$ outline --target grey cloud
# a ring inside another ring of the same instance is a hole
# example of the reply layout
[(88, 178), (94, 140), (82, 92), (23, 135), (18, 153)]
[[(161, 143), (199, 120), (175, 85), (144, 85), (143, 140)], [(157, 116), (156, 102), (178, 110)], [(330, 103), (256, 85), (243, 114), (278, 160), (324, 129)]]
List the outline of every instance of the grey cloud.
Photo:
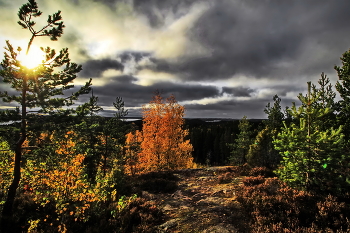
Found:
[[(226, 100), (213, 104), (202, 105), (198, 104), (185, 105), (185, 108), (188, 112), (187, 117), (193, 117), (204, 118), (212, 116), (226, 118), (240, 119), (244, 116), (257, 119), (262, 119), (267, 117), (264, 111), (265, 107), (270, 101), (271, 105), (273, 102), (272, 98), (270, 99), (257, 99), (259, 100), (254, 99), (242, 101), (234, 100)], [(283, 110), (287, 106), (291, 106), (293, 101), (296, 99), (282, 98), (281, 106)]]
[(243, 117), (244, 115), (251, 116), (254, 111), (254, 118), (264, 118), (265, 116), (263, 111), (265, 104), (266, 106), (265, 100), (253, 101), (254, 100), (246, 101), (241, 102), (233, 100), (223, 101), (213, 104), (201, 105), (197, 104), (189, 105), (185, 105), (186, 110), (189, 112), (188, 117), (198, 117), (205, 118), (210, 116), (214, 116), (226, 118), (230, 118), (239, 119)]
[(192, 5), (197, 2), (204, 2), (200, 0), (175, 0), (177, 1), (169, 0), (154, 0), (150, 1), (138, 0), (134, 0), (134, 5), (136, 10), (146, 16), (149, 22), (152, 27), (163, 27), (166, 23), (166, 19), (169, 18), (169, 15), (175, 19), (179, 18), (187, 13)]
[(5, 0), (0, 0), (0, 6), (5, 8), (6, 7), (12, 6), (11, 5), (12, 2)]
[(116, 3), (120, 2), (132, 4), (137, 13), (144, 15), (148, 21), (149, 25), (155, 28), (161, 27), (165, 25), (168, 18), (172, 16), (174, 20), (188, 13), (190, 6), (197, 2), (205, 2), (205, 0), (175, 0), (177, 1), (169, 0), (151, 0), (147, 1), (143, 0), (134, 0), (130, 1), (124, 0), (95, 0), (96, 2), (100, 2), (110, 7), (114, 7)]
[(151, 53), (147, 52), (129, 51), (125, 51), (118, 55), (118, 57), (121, 61), (123, 63), (127, 62), (133, 59), (136, 61), (134, 62), (140, 62), (143, 58), (152, 56), (151, 55)]
[(196, 100), (201, 99), (207, 97), (216, 97), (220, 94), (218, 89), (214, 86), (193, 85), (179, 84), (174, 84), (167, 82), (160, 82), (162, 83), (157, 83), (152, 86), (152, 88), (155, 88), (163, 92), (165, 96), (170, 96), (168, 95), (174, 94), (176, 97), (178, 101), (192, 100)]
[(96, 77), (100, 76), (103, 72), (109, 69), (123, 70), (123, 66), (119, 61), (111, 59), (103, 59), (99, 60), (90, 60), (84, 63), (83, 65), (83, 69), (80, 73), (81, 76), (86, 77)]
[[(334, 63), (338, 62), (338, 58), (349, 45), (347, 39), (350, 35), (350, 25), (345, 22), (350, 22), (350, 16), (347, 11), (350, 7), (350, 2), (339, 1), (329, 2), (303, 1), (297, 0), (292, 3), (288, 1), (248, 1), (238, 0), (236, 1), (217, 1), (215, 5), (200, 17), (188, 35), (193, 40), (199, 42), (211, 52), (211, 56), (203, 57), (180, 58), (175, 61), (153, 58), (156, 70), (174, 73), (187, 80), (207, 80), (226, 79), (238, 74), (257, 77), (288, 78), (287, 74), (292, 72), (296, 74), (303, 73), (309, 75), (317, 69), (321, 71), (331, 72)], [(319, 48), (330, 51), (329, 55), (321, 59), (310, 56), (307, 61), (297, 61), (307, 47), (308, 43), (321, 46), (313, 50), (315, 54)], [(290, 63), (289, 71), (286, 72), (286, 68), (278, 66), (282, 62)], [(339, 37), (340, 32), (343, 36)]]
[(110, 96), (122, 96), (128, 106), (140, 106), (143, 104), (147, 103), (151, 100), (153, 95), (156, 90), (160, 91), (164, 97), (168, 97), (173, 93), (178, 101), (193, 100), (197, 100), (208, 97), (216, 97), (220, 95), (220, 91), (214, 86), (192, 85), (172, 83), (170, 82), (164, 82), (156, 83), (150, 86), (143, 86), (132, 83), (138, 79), (132, 76), (124, 75), (116, 77), (110, 79), (107, 85), (94, 87), (94, 92), (100, 99), (103, 104), (107, 105), (111, 105)]
[(87, 49), (82, 46), (81, 45), (81, 38), (79, 37), (74, 33), (66, 32), (63, 36), (62, 40), (63, 39), (68, 43), (66, 44), (70, 44), (70, 47), (75, 49), (79, 54), (86, 58), (90, 58), (89, 57)]
[(289, 93), (292, 92), (301, 93), (305, 91), (306, 87), (306, 82), (304, 86), (301, 85), (301, 86), (294, 85), (296, 86), (288, 85), (271, 86), (272, 91), (273, 90), (275, 90), (275, 95), (276, 93), (279, 97), (283, 97), (285, 96)]
[[(205, 86), (199, 84), (204, 81), (208, 83), (218, 80), (222, 81), (243, 75), (252, 82), (262, 77), (268, 81), (264, 88), (268, 89), (266, 93), (273, 93), (270, 99), (256, 99), (241, 101), (236, 100), (204, 105), (194, 104), (186, 106), (189, 115), (242, 118), (243, 114), (249, 117), (264, 117), (263, 110), (267, 103), (272, 101), (273, 94), (278, 94), (284, 102), (283, 97), (290, 96), (290, 92), (305, 92), (307, 79), (318, 78), (321, 72), (325, 72), (332, 79), (337, 78), (332, 66), (341, 64), (339, 58), (349, 48), (350, 28), (350, 1), (338, 0), (327, 1), (311, 0), (260, 0), (153, 0), (94, 0), (110, 7), (111, 11), (117, 2), (134, 4), (135, 15), (147, 20), (157, 36), (159, 30), (170, 31), (169, 25), (181, 17), (190, 13), (193, 5), (197, 3), (204, 3), (211, 7), (194, 22), (183, 41), (190, 41), (187, 50), (205, 48), (207, 53), (186, 51), (186, 55), (170, 59), (154, 57), (158, 50), (149, 53), (142, 51), (126, 51), (101, 60), (90, 60), (83, 64), (83, 70), (79, 75), (83, 77), (101, 78), (103, 72), (109, 69), (114, 69), (136, 74), (143, 68), (158, 72), (170, 73), (169, 77), (179, 78), (183, 81), (196, 81), (198, 84), (188, 85), (184, 83), (159, 82), (149, 86), (137, 85), (138, 78), (129, 75), (125, 75), (109, 79), (108, 85), (94, 87), (94, 94), (100, 97), (101, 105), (110, 106), (116, 96), (123, 97), (127, 106), (139, 106), (150, 101), (155, 90), (163, 91), (164, 97), (174, 93), (179, 101), (190, 100), (198, 100), (202, 98), (214, 98), (225, 93), (238, 97), (249, 97), (260, 91), (260, 87), (249, 88), (250, 82), (242, 87), (231, 88), (227, 86), (220, 90), (214, 86)], [(90, 59), (79, 34), (70, 34), (67, 30), (62, 39), (85, 59)], [(14, 1), (0, 0), (0, 6), (13, 10), (15, 5), (14, 16), (19, 6)], [(81, 4), (86, 4), (84, 0), (73, 0), (77, 7)], [(148, 58), (155, 64), (140, 63), (144, 58)], [(290, 106), (289, 99), (285, 103)], [(144, 39), (141, 34), (139, 40)], [(287, 84), (278, 84), (282, 81)]]
[[(152, 26), (157, 27), (163, 26), (170, 14), (173, 18), (178, 18), (188, 13), (191, 6), (196, 3), (203, 2), (213, 6), (199, 18), (187, 35), (192, 41), (196, 41), (211, 52), (211, 56), (201, 57), (181, 57), (175, 60), (152, 58), (155, 65), (151, 69), (175, 74), (185, 80), (209, 80), (226, 79), (238, 74), (250, 76), (257, 78), (261, 77), (280, 78), (284, 79), (289, 77), (293, 74), (299, 74), (314, 75), (315, 70), (331, 73), (334, 65), (339, 63), (339, 57), (349, 46), (347, 39), (350, 35), (350, 16), (348, 12), (350, 5), (349, 1), (336, 0), (331, 2), (307, 1), (297, 0), (292, 2), (272, 0), (268, 1), (236, 0), (221, 0), (214, 3), (208, 0), (181, 0), (177, 1), (165, 0), (154, 0), (150, 1), (134, 0), (133, 4), (137, 12), (146, 16)], [(315, 51), (320, 48), (331, 52), (321, 59), (313, 57), (312, 50), (307, 61), (300, 61), (301, 55), (309, 42), (316, 46)], [(152, 54), (135, 51), (126, 52), (120, 55), (120, 59), (140, 59), (144, 56), (150, 56)], [(112, 6), (122, 0), (101, 0), (102, 3)], [(282, 62), (290, 63), (288, 69), (278, 66)], [(101, 72), (86, 72), (91, 76)]]
[[(131, 51), (125, 51), (117, 55), (115, 59), (111, 58), (107, 58), (98, 60), (93, 60), (93, 59), (86, 61), (83, 65), (83, 69), (81, 73), (80, 73), (82, 77), (99, 77), (105, 71), (109, 69), (121, 70), (122, 71), (124, 70), (125, 64), (133, 60), (138, 68), (137, 64), (144, 58), (152, 56), (151, 55), (151, 54), (147, 52)], [(75, 40), (73, 36), (72, 40)], [(81, 52), (84, 53), (84, 51)]]
[(254, 91), (253, 89), (242, 87), (223, 87), (222, 91), (225, 93), (230, 94), (237, 97), (250, 97), (251, 95)]

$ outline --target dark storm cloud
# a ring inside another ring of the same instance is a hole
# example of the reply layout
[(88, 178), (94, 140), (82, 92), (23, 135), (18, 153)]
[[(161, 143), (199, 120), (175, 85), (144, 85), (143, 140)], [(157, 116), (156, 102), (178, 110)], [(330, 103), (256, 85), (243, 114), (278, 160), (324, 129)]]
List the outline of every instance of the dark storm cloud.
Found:
[(81, 76), (84, 77), (96, 77), (101, 76), (101, 74), (105, 71), (109, 69), (122, 70), (123, 70), (123, 66), (119, 61), (111, 59), (102, 59), (98, 60), (90, 60), (84, 63), (83, 65), (83, 69), (80, 73)]
[[(154, 66), (148, 68), (158, 71), (174, 74), (186, 80), (192, 80), (196, 81), (226, 79), (238, 74), (256, 78), (265, 77), (286, 79), (293, 74), (315, 75), (315, 71), (328, 73), (333, 71), (334, 64), (339, 64), (339, 56), (350, 47), (348, 40), (350, 36), (350, 15), (348, 11), (350, 7), (350, 1), (337, 0), (333, 1), (321, 1), (312, 0), (308, 1), (296, 0), (292, 2), (284, 0), (264, 0), (260, 1), (246, 0), (222, 0), (213, 2), (208, 0), (154, 0), (150, 1), (134, 0), (133, 5), (135, 10), (146, 17), (152, 27), (159, 28), (165, 25), (169, 21), (169, 17), (175, 19), (188, 14), (192, 5), (198, 3), (203, 3), (211, 6), (204, 14), (199, 17), (187, 34), (191, 41), (198, 42), (210, 52), (210, 56), (188, 56), (170, 60), (153, 57)], [(121, 54), (121, 59), (140, 59), (144, 56), (150, 56), (152, 54), (134, 51)], [(324, 50), (330, 52), (321, 58), (316, 58), (309, 45), (315, 46), (314, 51)], [(98, 0), (111, 7), (122, 0)], [(311, 49), (306, 61), (301, 61), (301, 56), (307, 49)], [(89, 72), (92, 66), (86, 73), (89, 77), (100, 73), (104, 69)], [(280, 66), (281, 63), (288, 63), (289, 67)]]
[[(260, 0), (125, 0), (94, 0), (90, 1), (76, 0), (59, 1), (53, 5), (50, 1), (38, 0), (39, 4), (47, 7), (44, 12), (50, 13), (49, 7), (62, 6), (67, 29), (61, 39), (70, 49), (71, 54), (79, 53), (76, 58), (86, 61), (79, 76), (86, 78), (92, 77), (100, 86), (92, 87), (102, 106), (110, 106), (117, 96), (123, 97), (127, 107), (140, 106), (150, 101), (155, 90), (162, 90), (164, 98), (174, 93), (178, 101), (188, 101), (185, 103), (199, 103), (186, 105), (188, 116), (206, 117), (211, 116), (240, 118), (244, 115), (257, 118), (264, 117), (263, 108), (271, 101), (274, 94), (278, 94), (287, 105), (296, 100), (288, 99), (300, 92), (306, 93), (306, 80), (314, 81), (324, 71), (333, 81), (336, 76), (332, 66), (341, 64), (339, 57), (350, 48), (350, 1), (338, 0), (325, 1), (313, 0)], [(14, 1), (0, 0), (3, 32), (9, 32), (12, 26), (6, 9), (13, 11), (14, 18), (21, 3)], [(125, 75), (112, 78), (104, 77), (113, 73), (102, 74), (109, 69), (121, 70)], [(91, 9), (89, 19), (78, 11)], [(200, 83), (214, 83), (220, 79), (220, 86), (207, 86)], [(105, 39), (110, 45), (107, 52), (99, 43), (104, 43)], [(137, 83), (145, 83), (149, 80), (156, 82), (150, 86), (142, 86)], [(219, 101), (205, 106), (203, 98), (209, 98), (210, 102)], [(143, 75), (147, 80), (138, 80), (138, 74)], [(258, 86), (254, 81), (260, 82), (264, 86)], [(98, 60), (93, 55), (105, 58)], [(185, 81), (191, 81), (192, 85), (187, 85)], [(243, 85), (236, 87), (229, 87), (232, 85)], [(109, 8), (101, 7), (102, 3)], [(147, 77), (152, 73), (155, 77)], [(0, 89), (8, 88), (0, 85)], [(74, 32), (68, 30), (73, 27)], [(86, 95), (85, 100), (91, 95)]]
[(122, 63), (129, 62), (127, 61), (134, 60), (136, 62), (140, 62), (143, 58), (152, 56), (151, 55), (151, 53), (147, 52), (143, 52), (129, 51), (125, 51), (118, 55), (118, 57)]
[(189, 10), (191, 5), (197, 2), (202, 2), (199, 0), (175, 0), (177, 1), (169, 0), (154, 0), (150, 1), (140, 0), (134, 0), (134, 5), (136, 10), (140, 13), (146, 15), (150, 25), (153, 27), (160, 27), (164, 26), (167, 16), (168, 18), (170, 13), (173, 17), (178, 18), (186, 14)]
[[(295, 86), (289, 85), (285, 85), (271, 86), (270, 89), (274, 90), (275, 94), (279, 96), (279, 97), (283, 97), (287, 95), (287, 94), (291, 92), (296, 93), (301, 93), (306, 90), (307, 85), (306, 82), (304, 86), (293, 85)], [(295, 97), (296, 99), (296, 96)]]
[[(286, 78), (286, 68), (278, 66), (283, 62), (290, 63), (289, 72), (300, 73), (305, 72), (314, 74), (316, 68), (321, 72), (325, 70), (330, 71), (340, 55), (350, 46), (348, 39), (350, 35), (350, 16), (348, 12), (350, 1), (334, 1), (330, 2), (308, 1), (245, 1), (241, 0), (233, 1), (219, 1), (199, 18), (188, 35), (191, 39), (198, 42), (211, 52), (211, 56), (201, 57), (180, 58), (175, 61), (154, 58), (155, 70), (174, 73), (188, 80), (212, 80), (229, 78), (237, 74), (241, 74), (256, 77)], [(330, 50), (330, 54), (320, 59), (311, 56), (316, 56), (317, 48), (315, 48), (315, 54), (311, 54), (306, 63), (298, 64), (301, 55), (308, 49), (307, 45), (319, 46), (318, 49)], [(302, 65), (304, 67), (296, 67)]]
[[(171, 0), (147, 0), (149, 1), (141, 0), (133, 0), (132, 2), (135, 9), (139, 14), (145, 15), (150, 25), (155, 28), (159, 27), (164, 26), (165, 20), (171, 13), (173, 17), (178, 18), (186, 14), (189, 10), (190, 6), (197, 2), (202, 2), (202, 0), (175, 0), (177, 1)], [(110, 7), (114, 7), (116, 3), (121, 2), (125, 2), (125, 0), (94, 0), (97, 2), (101, 2), (105, 4)]]
[(101, 86), (93, 87), (95, 93), (103, 103), (110, 107), (111, 103), (109, 96), (120, 96), (124, 99), (127, 106), (140, 106), (147, 103), (151, 100), (153, 95), (156, 90), (159, 90), (164, 98), (166, 98), (173, 94), (178, 101), (193, 100), (197, 100), (208, 97), (216, 97), (220, 95), (220, 91), (214, 86), (194, 85), (190, 85), (167, 82), (162, 82), (156, 83), (150, 86), (141, 86), (132, 82), (139, 80), (133, 76), (125, 75), (122, 76), (114, 77), (109, 80), (107, 85)]
[(87, 49), (82, 46), (81, 45), (81, 38), (77, 37), (79, 36), (74, 33), (71, 33), (67, 32), (63, 37), (63, 39), (68, 43), (66, 44), (70, 44), (71, 49), (72, 47), (77, 48), (76, 51), (79, 55), (81, 55), (86, 58), (90, 58), (89, 57)]
[(135, 62), (136, 68), (138, 67), (137, 64), (138, 63), (144, 58), (150, 57), (151, 55), (152, 54), (146, 52), (128, 51), (124, 51), (116, 56), (116, 59), (112, 59), (108, 58), (97, 60), (89, 60), (84, 63), (82, 72), (80, 73), (82, 77), (97, 77), (101, 76), (103, 72), (109, 69), (111, 69), (123, 71), (126, 63), (130, 62), (131, 61)]
[[(191, 104), (185, 105), (185, 109), (189, 112), (188, 117), (195, 117), (202, 118), (208, 116), (212, 116), (226, 118), (240, 119), (244, 116), (257, 119), (262, 119), (267, 117), (264, 111), (265, 108), (268, 103), (274, 104), (272, 98), (264, 98), (262, 99), (253, 99), (242, 101), (234, 100), (224, 100), (217, 103), (209, 104), (205, 105), (197, 104)], [(287, 106), (292, 106), (292, 102), (296, 100), (288, 98), (282, 98), (281, 105), (283, 110)]]
[(222, 90), (223, 94), (224, 93), (230, 94), (237, 97), (250, 97), (251, 95), (254, 91), (253, 89), (242, 87), (223, 87)]
[(243, 117), (244, 115), (251, 116), (254, 111), (254, 118), (264, 118), (265, 116), (263, 110), (267, 100), (257, 100), (259, 101), (253, 100), (244, 101), (228, 100), (224, 100), (226, 101), (221, 101), (217, 103), (213, 104), (202, 105), (198, 104), (185, 105), (186, 110), (191, 113), (187, 117), (199, 117), (214, 116), (226, 118), (230, 118), (239, 119)]

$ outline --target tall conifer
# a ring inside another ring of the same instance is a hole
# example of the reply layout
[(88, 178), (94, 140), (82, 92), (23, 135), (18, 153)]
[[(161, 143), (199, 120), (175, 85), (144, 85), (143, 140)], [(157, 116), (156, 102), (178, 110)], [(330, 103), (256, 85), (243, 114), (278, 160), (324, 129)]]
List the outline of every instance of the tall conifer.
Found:
[(249, 149), (250, 144), (251, 146), (252, 140), (252, 136), (251, 125), (246, 116), (244, 116), (240, 121), (238, 126), (239, 130), (239, 133), (237, 138), (235, 139), (235, 143), (232, 143), (228, 145), (232, 148), (230, 159), (231, 163), (235, 165), (241, 165), (246, 163), (247, 161), (247, 156)]
[(264, 110), (267, 115), (268, 119), (264, 123), (265, 127), (258, 133), (253, 144), (250, 146), (249, 151), (247, 157), (248, 163), (253, 166), (263, 166), (271, 168), (276, 168), (280, 161), (280, 157), (279, 152), (275, 150), (272, 142), (274, 137), (279, 133), (282, 126), (283, 126), (284, 114), (281, 110), (281, 104), (280, 106), (281, 99), (276, 95), (273, 97), (274, 103), (272, 107), (269, 102)]
[(344, 53), (340, 59), (342, 62), (342, 66), (335, 66), (334, 68), (337, 72), (339, 79), (335, 86), (337, 91), (339, 92), (341, 99), (339, 102), (338, 111), (339, 112), (338, 117), (339, 124), (344, 126), (344, 131), (345, 139), (347, 146), (347, 152), (345, 153), (349, 153), (350, 149), (350, 142), (349, 144), (350, 138), (350, 50)]

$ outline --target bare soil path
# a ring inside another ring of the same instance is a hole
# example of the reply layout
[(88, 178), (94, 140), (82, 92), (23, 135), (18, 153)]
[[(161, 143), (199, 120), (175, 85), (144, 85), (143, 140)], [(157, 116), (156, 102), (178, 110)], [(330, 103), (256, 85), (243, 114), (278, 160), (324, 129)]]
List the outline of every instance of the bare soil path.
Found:
[(170, 192), (164, 193), (159, 193), (148, 191), (142, 191), (142, 197), (156, 202), (158, 206), (165, 214), (165, 219), (167, 221), (158, 227), (158, 232), (197, 232), (212, 233), (216, 232), (225, 233), (238, 232), (232, 224), (233, 211), (239, 207), (235, 199), (235, 194), (236, 190), (241, 184), (242, 177), (238, 177), (232, 178), (231, 167), (209, 167), (211, 168), (180, 170), (171, 173), (176, 178), (174, 182), (176, 182), (176, 188)]

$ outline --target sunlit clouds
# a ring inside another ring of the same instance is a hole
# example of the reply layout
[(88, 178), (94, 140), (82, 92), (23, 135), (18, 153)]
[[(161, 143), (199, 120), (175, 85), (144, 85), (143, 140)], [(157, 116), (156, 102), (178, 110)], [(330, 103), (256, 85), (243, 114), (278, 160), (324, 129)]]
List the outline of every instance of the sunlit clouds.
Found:
[[(47, 38), (36, 38), (32, 47), (49, 46), (57, 50), (68, 47), (71, 61), (82, 65), (83, 69), (76, 80), (75, 85), (82, 85), (91, 77), (95, 95), (100, 97), (99, 104), (109, 111), (116, 96), (122, 96), (131, 116), (140, 116), (140, 107), (150, 101), (155, 90), (160, 90), (164, 95), (175, 94), (178, 101), (186, 106), (186, 117), (227, 117), (240, 118), (246, 115), (250, 118), (264, 117), (263, 109), (276, 93), (282, 98), (282, 105), (288, 105), (297, 100), (298, 93), (305, 92), (307, 81), (316, 82), (324, 71), (334, 84), (338, 77), (332, 66), (341, 64), (339, 58), (349, 47), (350, 30), (348, 10), (350, 3), (340, 0), (329, 2), (321, 2), (297, 0), (292, 2), (284, 1), (222, 0), (218, 1), (204, 0), (151, 0), (67, 0), (54, 1), (36, 0), (43, 15), (35, 27), (39, 29), (47, 19), (47, 15), (61, 10), (65, 26), (63, 36), (53, 43)], [(4, 52), (5, 41), (9, 40), (15, 47), (20, 46), (25, 50), (31, 34), (18, 25), (17, 10), (26, 0), (0, 0), (0, 54)], [(86, 100), (82, 98), (80, 103)]]

